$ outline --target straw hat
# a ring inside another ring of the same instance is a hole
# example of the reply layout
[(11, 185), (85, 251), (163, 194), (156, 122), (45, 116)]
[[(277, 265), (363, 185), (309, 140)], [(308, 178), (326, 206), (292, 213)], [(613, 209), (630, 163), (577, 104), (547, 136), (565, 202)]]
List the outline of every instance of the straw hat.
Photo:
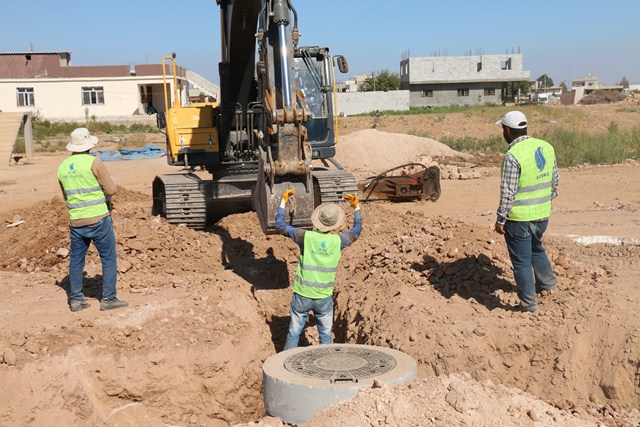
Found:
[(341, 227), (345, 222), (345, 215), (343, 210), (336, 203), (322, 203), (312, 212), (311, 219), (313, 226), (320, 231), (326, 232)]
[(90, 134), (89, 130), (86, 128), (76, 128), (71, 134), (70, 141), (66, 147), (68, 151), (75, 152), (82, 152), (87, 151), (96, 146), (98, 142), (98, 138)]

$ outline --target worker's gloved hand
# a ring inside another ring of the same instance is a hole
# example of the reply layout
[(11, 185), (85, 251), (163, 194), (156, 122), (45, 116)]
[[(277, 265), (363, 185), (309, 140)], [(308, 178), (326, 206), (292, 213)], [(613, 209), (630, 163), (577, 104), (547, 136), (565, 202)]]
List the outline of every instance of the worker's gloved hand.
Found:
[(295, 194), (295, 190), (293, 189), (287, 189), (283, 194), (282, 200), (286, 203), (288, 202), (289, 198)]
[(356, 194), (348, 194), (344, 195), (344, 200), (348, 202), (351, 206), (354, 209), (358, 207), (359, 202), (358, 195)]
[(285, 190), (282, 197), (280, 204), (280, 208), (286, 208), (286, 205), (289, 200), (289, 198), (295, 194), (295, 190), (290, 188), (286, 190)]

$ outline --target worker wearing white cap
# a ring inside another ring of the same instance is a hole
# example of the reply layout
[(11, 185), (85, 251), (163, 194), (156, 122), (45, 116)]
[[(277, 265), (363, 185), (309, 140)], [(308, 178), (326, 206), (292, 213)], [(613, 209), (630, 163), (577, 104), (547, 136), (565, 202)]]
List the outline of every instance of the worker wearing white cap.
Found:
[(495, 230), (504, 236), (512, 263), (520, 301), (518, 311), (535, 312), (539, 309), (536, 291), (546, 294), (557, 290), (556, 279), (541, 239), (547, 227), (551, 211), (551, 201), (556, 197), (559, 178), (557, 163), (553, 146), (547, 142), (527, 135), (528, 122), (525, 114), (519, 111), (511, 111), (495, 123), (502, 126), (503, 135), (508, 145), (502, 168), (500, 199), (495, 226)]

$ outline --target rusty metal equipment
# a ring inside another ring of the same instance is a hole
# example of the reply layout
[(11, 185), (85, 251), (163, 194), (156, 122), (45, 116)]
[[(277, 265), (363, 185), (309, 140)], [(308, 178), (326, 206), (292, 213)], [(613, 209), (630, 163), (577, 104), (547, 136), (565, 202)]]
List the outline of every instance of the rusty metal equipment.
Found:
[[(441, 193), (440, 184), (440, 169), (436, 166), (428, 167), (419, 163), (409, 163), (395, 167), (375, 176), (369, 177), (365, 180), (358, 183), (358, 188), (363, 202), (378, 200), (387, 200), (396, 202), (400, 202), (420, 200), (426, 200), (437, 201)], [(403, 173), (401, 172), (408, 169), (417, 170), (417, 172)], [(392, 174), (396, 172), (400, 170), (399, 174)]]

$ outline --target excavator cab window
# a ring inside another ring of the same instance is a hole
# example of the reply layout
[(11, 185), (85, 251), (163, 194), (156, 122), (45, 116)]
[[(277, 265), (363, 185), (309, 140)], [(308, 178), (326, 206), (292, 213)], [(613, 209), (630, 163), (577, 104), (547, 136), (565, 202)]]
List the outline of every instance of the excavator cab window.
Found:
[(312, 57), (310, 58), (295, 58), (295, 72), (296, 88), (303, 91), (307, 105), (312, 114), (312, 118), (326, 117), (325, 97), (322, 91), (323, 69), (323, 62)]

